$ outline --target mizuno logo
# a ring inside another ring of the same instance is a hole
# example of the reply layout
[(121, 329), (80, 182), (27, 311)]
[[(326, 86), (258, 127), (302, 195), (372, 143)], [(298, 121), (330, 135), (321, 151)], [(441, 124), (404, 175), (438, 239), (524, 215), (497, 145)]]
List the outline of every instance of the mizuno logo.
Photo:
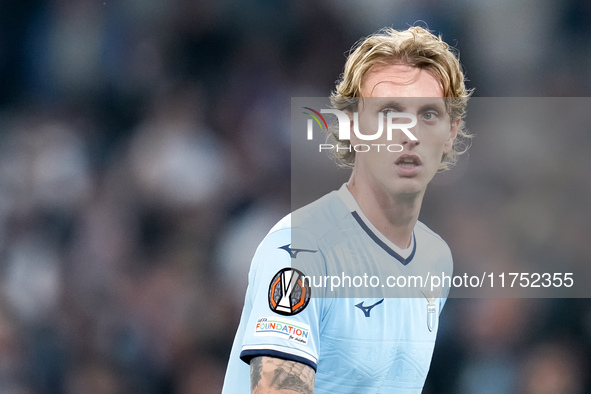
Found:
[(380, 304), (385, 300), (383, 299), (380, 300), (372, 305), (368, 306), (364, 306), (363, 304), (364, 302), (357, 304), (355, 306), (362, 310), (365, 315), (365, 317), (370, 317), (370, 313), (371, 309)]
[(291, 244), (288, 244), (278, 248), (287, 251), (290, 255), (290, 257), (294, 259), (297, 258), (298, 253), (305, 252), (312, 253), (316, 253), (317, 251), (318, 250), (300, 249), (290, 248)]

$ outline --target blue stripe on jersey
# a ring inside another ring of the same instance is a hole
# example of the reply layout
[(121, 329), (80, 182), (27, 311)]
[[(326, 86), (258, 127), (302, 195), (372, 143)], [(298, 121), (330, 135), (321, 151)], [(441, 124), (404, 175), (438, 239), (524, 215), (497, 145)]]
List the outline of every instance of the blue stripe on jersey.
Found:
[(258, 349), (254, 350), (243, 350), (240, 354), (240, 358), (245, 362), (249, 364), (252, 358), (256, 357), (265, 356), (278, 358), (290, 361), (294, 361), (300, 363), (310, 366), (316, 373), (317, 369), (317, 365), (313, 362), (308, 359), (291, 354), (279, 351), (268, 349)]
[(351, 212), (352, 215), (367, 234), (382, 248), (389, 254), (396, 259), (406, 266), (409, 262), (410, 263), (414, 256), (416, 251), (416, 240), (415, 235), (413, 230), (413, 249), (409, 257), (405, 259), (393, 250), (387, 245), (378, 237), (374, 234), (372, 230), (367, 226), (356, 211)]

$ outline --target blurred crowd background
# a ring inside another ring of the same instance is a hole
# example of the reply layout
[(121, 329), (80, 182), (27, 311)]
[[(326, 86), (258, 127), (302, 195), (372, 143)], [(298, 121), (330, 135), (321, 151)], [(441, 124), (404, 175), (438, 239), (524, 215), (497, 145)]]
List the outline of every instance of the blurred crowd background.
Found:
[[(0, 392), (11, 394), (219, 393), (229, 352), (241, 311), (249, 262), (258, 243), (275, 222), (290, 211), (290, 97), (328, 95), (342, 71), (346, 53), (355, 41), (385, 26), (402, 29), (421, 21), (459, 49), (470, 87), (476, 87), (475, 96), (583, 97), (591, 94), (591, 3), (584, 0), (455, 1), (259, 0), (26, 0), (0, 3), (0, 295)], [(426, 199), (422, 219), (449, 241), (457, 262), (498, 265), (514, 258), (545, 267), (591, 263), (590, 168), (591, 138), (584, 127), (557, 131), (556, 149), (537, 149), (535, 129), (516, 136), (516, 130), (502, 130), (501, 136), (514, 138), (507, 148), (495, 135), (475, 139), (471, 156), (433, 184), (433, 195)], [(591, 393), (591, 304), (588, 299), (500, 299), (450, 299), (443, 313), (441, 329), (425, 393)]]

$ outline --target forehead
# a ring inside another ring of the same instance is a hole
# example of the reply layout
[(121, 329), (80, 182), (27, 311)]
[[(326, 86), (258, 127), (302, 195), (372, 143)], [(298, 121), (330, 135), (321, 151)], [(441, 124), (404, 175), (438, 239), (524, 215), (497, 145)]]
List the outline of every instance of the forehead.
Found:
[(427, 70), (407, 65), (396, 64), (394, 65), (380, 65), (372, 67), (365, 76), (360, 91), (362, 97), (443, 97), (443, 89), (441, 83)]

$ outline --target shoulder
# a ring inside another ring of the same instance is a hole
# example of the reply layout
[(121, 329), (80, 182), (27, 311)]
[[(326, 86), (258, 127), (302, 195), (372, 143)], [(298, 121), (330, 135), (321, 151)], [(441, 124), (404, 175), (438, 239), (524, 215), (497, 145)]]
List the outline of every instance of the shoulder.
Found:
[(319, 199), (303, 207), (298, 209), (281, 219), (269, 232), (267, 237), (271, 236), (275, 233), (288, 231), (297, 233), (303, 235), (307, 233), (312, 238), (319, 239), (336, 227), (338, 227), (340, 222), (350, 213), (336, 192), (334, 191), (325, 195)]
[(259, 245), (252, 260), (251, 269), (251, 274), (261, 271), (268, 272), (274, 272), (285, 267), (296, 267), (303, 272), (312, 273), (322, 269), (324, 250), (322, 238), (333, 229), (338, 228), (339, 224), (349, 211), (336, 193), (332, 192), (319, 199), (293, 212), (282, 219), (272, 228)]

